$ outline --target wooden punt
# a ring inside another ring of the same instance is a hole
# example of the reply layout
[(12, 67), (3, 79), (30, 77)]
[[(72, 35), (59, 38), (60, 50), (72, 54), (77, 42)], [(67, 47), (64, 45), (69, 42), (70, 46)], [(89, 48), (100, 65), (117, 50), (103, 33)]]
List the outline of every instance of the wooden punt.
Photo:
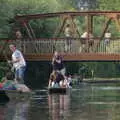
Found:
[(68, 93), (68, 92), (70, 88), (48, 88), (48, 92), (51, 94), (56, 93), (64, 94)]
[(1, 101), (3, 101), (8, 99), (9, 100), (27, 100), (31, 98), (32, 94), (32, 92), (23, 92), (15, 90), (0, 90), (0, 97)]

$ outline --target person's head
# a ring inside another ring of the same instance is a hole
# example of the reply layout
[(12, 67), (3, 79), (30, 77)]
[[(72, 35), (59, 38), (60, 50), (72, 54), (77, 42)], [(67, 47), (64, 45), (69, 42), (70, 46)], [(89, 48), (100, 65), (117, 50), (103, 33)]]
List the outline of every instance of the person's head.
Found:
[(5, 80), (14, 80), (14, 74), (11, 72), (7, 72), (5, 76), (6, 77), (3, 77), (1, 81), (3, 83), (7, 81)]
[(11, 72), (6, 73), (6, 76), (5, 76), (7, 80), (13, 80), (14, 78), (14, 74)]
[(55, 51), (54, 54), (54, 56), (58, 56), (59, 55), (57, 51)]
[(16, 50), (16, 46), (14, 44), (10, 44), (9, 47), (12, 52), (14, 52)]

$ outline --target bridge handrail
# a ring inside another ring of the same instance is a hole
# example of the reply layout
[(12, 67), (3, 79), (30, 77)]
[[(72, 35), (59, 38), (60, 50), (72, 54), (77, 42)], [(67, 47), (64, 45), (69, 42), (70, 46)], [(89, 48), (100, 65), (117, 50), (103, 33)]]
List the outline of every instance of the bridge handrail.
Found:
[[(27, 39), (17, 40), (7, 40), (8, 44), (6, 47), (5, 51), (8, 53), (10, 53), (9, 48), (8, 50), (8, 45), (12, 43), (16, 44), (19, 49), (23, 51), (24, 55), (25, 54), (35, 53), (33, 54), (42, 53), (52, 53), (55, 51), (53, 50), (58, 50), (59, 52), (76, 53), (81, 53), (85, 52), (90, 53), (88, 52), (103, 53), (119, 53), (120, 51), (120, 38), (111, 38), (108, 44), (105, 44), (104, 39), (102, 40), (100, 40), (99, 36), (98, 38), (94, 38), (90, 39), (91, 38), (86, 39), (83, 43), (81, 38), (68, 38), (70, 39), (64, 38), (43, 38), (35, 39), (31, 40), (26, 38)], [(2, 50), (2, 46), (3, 47), (6, 40), (0, 40), (0, 50)], [(68, 48), (68, 49), (66, 48), (67, 46)]]

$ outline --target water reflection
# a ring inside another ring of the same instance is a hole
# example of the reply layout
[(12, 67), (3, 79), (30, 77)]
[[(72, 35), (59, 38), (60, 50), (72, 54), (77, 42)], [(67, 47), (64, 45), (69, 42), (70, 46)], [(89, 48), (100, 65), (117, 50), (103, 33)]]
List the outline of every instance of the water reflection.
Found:
[(0, 105), (0, 120), (120, 120), (120, 91), (119, 86), (109, 84), (105, 85), (99, 84), (91, 84), (93, 85), (85, 84), (87, 85), (83, 85), (76, 87), (78, 88), (72, 88), (72, 90), (69, 94), (63, 95), (57, 94), (53, 94), (49, 95), (47, 91), (48, 90), (42, 90), (36, 91), (34, 96), (33, 96), (31, 100), (23, 101), (11, 101), (5, 104)]
[(68, 118), (70, 113), (69, 109), (70, 105), (70, 95), (68, 94), (66, 95), (52, 94), (48, 96), (48, 102), (49, 108), (49, 112), (51, 120), (59, 120), (63, 119), (63, 120)]
[(4, 117), (5, 115), (5, 120), (27, 120), (28, 116), (28, 114), (30, 102), (31, 101), (28, 100), (24, 101), (19, 101), (19, 102), (17, 101), (13, 101), (9, 102), (6, 108), (6, 111)]
[(5, 120), (5, 113), (6, 111), (5, 104), (0, 104), (0, 120)]

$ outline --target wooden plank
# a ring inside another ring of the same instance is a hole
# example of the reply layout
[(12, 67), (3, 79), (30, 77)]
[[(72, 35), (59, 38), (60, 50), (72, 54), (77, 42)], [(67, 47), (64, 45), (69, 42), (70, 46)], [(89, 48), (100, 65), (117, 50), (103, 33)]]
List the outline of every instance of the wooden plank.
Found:
[[(70, 53), (72, 54), (66, 54), (64, 53), (60, 55), (64, 56), (63, 57), (64, 61), (120, 61), (120, 54), (108, 54), (98, 53), (100, 54), (96, 53), (88, 53), (74, 54)], [(52, 59), (53, 54), (52, 53), (50, 54), (40, 54), (34, 55), (36, 54), (30, 55), (25, 55), (25, 58), (28, 60), (33, 61), (31, 60), (36, 61), (51, 61)]]
[[(64, 61), (120, 61), (120, 54), (112, 54), (114, 53), (109, 54), (105, 53), (107, 54), (101, 53), (80, 53), (76, 54), (68, 53), (70, 54), (64, 53), (60, 54), (63, 56)], [(43, 54), (26, 54), (24, 55), (26, 60), (29, 61), (51, 61), (52, 59), (53, 53), (47, 53)], [(4, 56), (1, 56), (0, 54), (0, 60), (3, 61), (5, 60)]]

